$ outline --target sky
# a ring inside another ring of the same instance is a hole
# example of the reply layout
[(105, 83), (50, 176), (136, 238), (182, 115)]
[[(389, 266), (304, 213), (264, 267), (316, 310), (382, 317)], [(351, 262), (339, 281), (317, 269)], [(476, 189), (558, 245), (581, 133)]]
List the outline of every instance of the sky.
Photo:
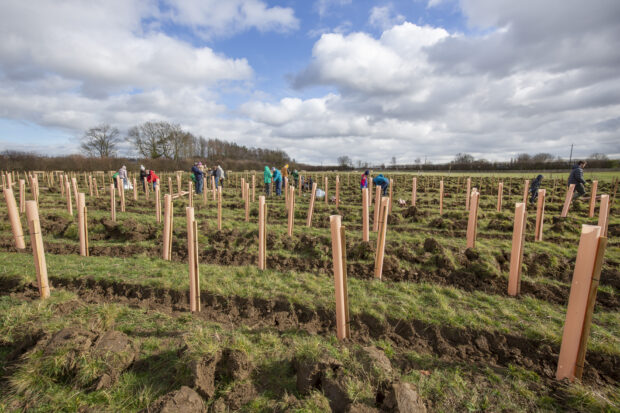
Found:
[[(620, 153), (620, 0), (300, 0), (102, 0), (1, 0), (0, 5), (0, 151), (17, 150), (53, 155), (80, 153), (80, 139), (86, 130), (105, 122), (119, 129), (124, 137), (130, 127), (149, 121), (175, 122), (196, 136), (222, 139), (253, 147), (282, 149), (298, 162), (335, 165), (339, 156), (348, 155), (354, 162), (389, 163), (394, 156), (401, 165), (416, 161), (448, 162), (459, 152), (494, 161), (505, 161), (519, 153), (547, 152), (567, 159), (574, 144), (573, 159), (600, 152), (619, 159)], [(127, 143), (120, 145), (120, 155), (135, 156), (135, 150)]]

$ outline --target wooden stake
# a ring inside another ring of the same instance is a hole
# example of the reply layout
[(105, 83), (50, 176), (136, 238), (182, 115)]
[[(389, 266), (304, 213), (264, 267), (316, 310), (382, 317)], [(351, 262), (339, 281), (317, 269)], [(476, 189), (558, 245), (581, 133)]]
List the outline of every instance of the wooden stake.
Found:
[[(389, 197), (383, 197), (380, 202), (380, 224), (378, 233), (376, 253), (375, 264), (375, 278), (382, 279), (382, 273), (384, 258), (386, 238), (387, 227), (387, 223), (389, 212)], [(380, 187), (376, 188), (380, 190)]]
[(471, 194), (467, 232), (467, 242), (466, 244), (467, 248), (475, 248), (476, 239), (477, 231), (477, 216), (479, 201), (480, 194), (474, 189)]
[(502, 206), (503, 187), (503, 182), (500, 182), (498, 185), (498, 189), (497, 208), (497, 212), (501, 212)]
[(592, 280), (589, 291), (587, 304), (582, 334), (580, 338), (579, 351), (577, 357), (575, 372), (575, 376), (578, 380), (582, 378), (587, 348), (587, 344), (590, 333), (590, 329), (596, 298), (598, 288), (602, 269), (605, 251), (607, 243), (607, 237), (601, 236), (599, 239), (598, 246)]
[(393, 199), (393, 180), (391, 177), (389, 180), (389, 199), (388, 208), (390, 215), (392, 211)]
[(186, 207), (187, 227), (188, 257), (190, 282), (189, 283), (190, 305), (190, 312), (200, 312), (200, 290), (199, 277), (198, 254), (197, 224), (194, 218), (194, 207)]
[(443, 213), (443, 206), (444, 188), (444, 182), (441, 178), (439, 190), (440, 194), (439, 207), (439, 212), (441, 216)]
[(125, 193), (124, 185), (123, 181), (119, 178), (117, 177), (120, 190), (120, 196), (121, 212), (126, 212)]
[(159, 225), (161, 222), (161, 192), (160, 187), (158, 184), (155, 189), (155, 205), (156, 221)]
[(326, 176), (324, 177), (325, 195), (325, 203), (327, 206), (328, 202), (328, 185), (329, 187), (328, 177)]
[(150, 196), (150, 185), (145, 176), (144, 181), (145, 179), (145, 197), (147, 201), (149, 200)]
[(526, 206), (527, 207), (527, 198), (529, 190), (530, 182), (530, 180), (525, 180), (524, 185), (523, 201), (522, 201)]
[(466, 210), (469, 211), (470, 209), (471, 188), (471, 178), (467, 178), (467, 182), (466, 203)]
[(25, 212), (25, 180), (21, 179), (19, 181), (19, 191), (20, 201), (19, 208), (20, 214), (26, 213)]
[(222, 190), (221, 186), (218, 187), (217, 210), (217, 227), (218, 231), (221, 231), (222, 227)]
[(163, 242), (162, 258), (165, 260), (171, 261), (172, 238), (173, 218), (173, 210), (172, 197), (169, 193), (164, 196), (164, 219)]
[(539, 189), (538, 191), (537, 210), (536, 214), (535, 235), (535, 241), (543, 241), (543, 235), (544, 213), (545, 205), (546, 189)]
[(292, 236), (293, 232), (294, 222), (294, 217), (295, 195), (295, 187), (293, 186), (289, 186), (288, 209), (288, 236)]
[(255, 202), (255, 196), (256, 176), (254, 173), (252, 176), (252, 202)]
[(594, 215), (596, 200), (598, 181), (594, 180), (592, 184), (589, 208), (589, 216), (591, 219)]
[(609, 195), (602, 194), (600, 198), (599, 215), (598, 224), (601, 228), (601, 236), (607, 237), (607, 231), (608, 227), (609, 215), (611, 203), (610, 202)]
[(80, 256), (89, 256), (88, 245), (88, 232), (87, 213), (85, 201), (85, 193), (78, 193), (77, 207), (78, 211), (78, 230), (80, 245)]
[(26, 212), (30, 235), (32, 249), (37, 277), (37, 281), (40, 297), (44, 299), (50, 297), (50, 289), (48, 279), (47, 269), (41, 230), (38, 211), (38, 207), (36, 201), (26, 201)]
[(8, 214), (11, 225), (16, 250), (17, 249), (25, 249), (25, 244), (21, 221), (18, 211), (12, 188), (5, 187), (4, 192), (4, 196), (7, 206)]
[(174, 195), (173, 190), (172, 177), (169, 176), (168, 179), (168, 183), (169, 193), (172, 197), (173, 193)]
[(309, 207), (307, 221), (307, 227), (311, 227), (312, 221), (313, 211), (315, 200), (317, 186), (317, 182), (313, 182)]
[(203, 205), (205, 205), (206, 206), (208, 201), (207, 194), (207, 181), (206, 177), (203, 176), (203, 192), (202, 190)]
[(340, 199), (339, 195), (340, 189), (340, 179), (338, 175), (336, 177), (336, 190), (335, 188), (336, 194), (336, 208), (339, 208)]
[(345, 315), (346, 337), (350, 339), (351, 338), (350, 331), (349, 302), (348, 304), (348, 285), (347, 262), (346, 237), (346, 228), (342, 225), (340, 229), (341, 235), (341, 241), (343, 277), (343, 291), (345, 310)]
[(65, 182), (65, 191), (67, 206), (68, 213), (73, 216), (72, 200), (70, 186), (68, 182)]
[(510, 263), (510, 269), (508, 287), (508, 294), (515, 297), (520, 291), (520, 280), (523, 257), (523, 249), (525, 236), (526, 214), (525, 203), (515, 203), (515, 214), (513, 232), (512, 245)]
[(417, 179), (418, 178), (414, 177), (412, 179), (412, 199), (411, 197), (412, 206), (414, 206), (416, 205), (417, 193)]
[(379, 229), (379, 221), (381, 205), (381, 188), (382, 187), (378, 186), (375, 189), (375, 204), (374, 208), (373, 227), (373, 232), (377, 232)]
[(249, 183), (245, 183), (245, 221), (248, 222), (249, 222), (250, 203), (249, 188)]
[(365, 242), (369, 242), (369, 199), (370, 197), (368, 188), (362, 188), (362, 218), (363, 240)]
[(137, 182), (135, 176), (133, 179), (133, 200), (136, 201), (138, 200), (138, 195)]
[(111, 220), (116, 223), (116, 209), (115, 196), (115, 192), (114, 185), (110, 183), (110, 194), (111, 214)]
[(567, 190), (564, 205), (562, 210), (561, 217), (566, 217), (568, 213), (572, 199), (573, 194), (574, 192), (575, 184), (570, 184)]
[(266, 270), (266, 209), (265, 196), (259, 196), (259, 259), (258, 266), (260, 270)]
[(340, 215), (331, 215), (330, 219), (332, 246), (333, 265), (335, 292), (336, 310), (337, 336), (340, 341), (347, 337), (346, 330), (346, 309), (344, 295), (344, 274), (342, 256), (341, 219)]
[(93, 195), (93, 186), (92, 175), (89, 175), (88, 177), (89, 195), (92, 199)]
[(188, 203), (189, 207), (193, 208), (193, 183), (190, 179), (190, 181), (188, 181)]
[(586, 316), (591, 285), (593, 279), (601, 231), (600, 226), (583, 225), (577, 254), (568, 303), (556, 375), (556, 379), (560, 380), (566, 378), (573, 382), (575, 376), (576, 366), (580, 349)]

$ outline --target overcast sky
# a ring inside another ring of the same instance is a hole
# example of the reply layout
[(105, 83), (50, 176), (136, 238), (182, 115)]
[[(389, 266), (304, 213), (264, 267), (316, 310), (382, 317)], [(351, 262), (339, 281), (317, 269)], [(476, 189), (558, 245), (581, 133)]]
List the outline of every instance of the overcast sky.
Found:
[(177, 123), (197, 136), (230, 140), (244, 145), (282, 149), (299, 162), (333, 164), (341, 154), (361, 161), (411, 163), (417, 158), (449, 162), (460, 151), (491, 160), (506, 160), (520, 152), (548, 152), (568, 158), (571, 143), (575, 145), (574, 157), (584, 157), (596, 151), (620, 158), (620, 0), (318, 0), (314, 1), (214, 0), (101, 0), (1, 0), (0, 5), (0, 148), (55, 154), (79, 153), (79, 138), (87, 128), (106, 122), (119, 128), (124, 136), (130, 127), (143, 122), (163, 120)]

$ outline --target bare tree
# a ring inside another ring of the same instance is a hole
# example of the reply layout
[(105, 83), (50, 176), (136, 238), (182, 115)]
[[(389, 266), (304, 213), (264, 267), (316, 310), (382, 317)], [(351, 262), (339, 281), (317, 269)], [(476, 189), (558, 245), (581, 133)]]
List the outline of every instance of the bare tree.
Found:
[(606, 154), (602, 153), (592, 153), (588, 158), (588, 159), (593, 160), (600, 160), (604, 161), (605, 160), (609, 160), (608, 156)]
[(554, 157), (552, 154), (548, 153), (539, 153), (537, 154), (536, 154), (531, 157), (531, 161), (541, 163), (554, 161)]
[(349, 156), (343, 155), (344, 156), (340, 156), (337, 158), (338, 164), (339, 166), (344, 167), (348, 167), (352, 166), (353, 162), (351, 158)]
[(474, 158), (472, 155), (464, 153), (457, 153), (454, 158), (453, 163), (458, 164), (474, 163)]
[(115, 156), (118, 143), (121, 141), (119, 129), (109, 126), (109, 124), (104, 123), (86, 131), (81, 139), (81, 148), (87, 152), (91, 156), (97, 156), (102, 158)]
[(147, 122), (141, 125), (133, 127), (129, 130), (128, 139), (133, 144), (140, 155), (145, 158), (157, 159), (163, 157), (169, 158), (172, 151), (169, 146), (168, 138), (171, 130), (171, 125), (167, 122)]

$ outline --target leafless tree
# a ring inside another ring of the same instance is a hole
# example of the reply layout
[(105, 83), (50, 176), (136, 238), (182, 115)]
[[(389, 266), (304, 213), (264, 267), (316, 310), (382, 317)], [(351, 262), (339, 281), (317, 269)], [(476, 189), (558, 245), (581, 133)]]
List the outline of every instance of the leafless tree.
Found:
[(464, 153), (457, 153), (452, 163), (459, 164), (473, 163), (475, 159), (472, 155)]
[(81, 139), (81, 148), (87, 152), (90, 156), (103, 158), (116, 156), (116, 149), (118, 144), (121, 140), (120, 133), (118, 129), (109, 125), (109, 124), (104, 123), (86, 131)]

